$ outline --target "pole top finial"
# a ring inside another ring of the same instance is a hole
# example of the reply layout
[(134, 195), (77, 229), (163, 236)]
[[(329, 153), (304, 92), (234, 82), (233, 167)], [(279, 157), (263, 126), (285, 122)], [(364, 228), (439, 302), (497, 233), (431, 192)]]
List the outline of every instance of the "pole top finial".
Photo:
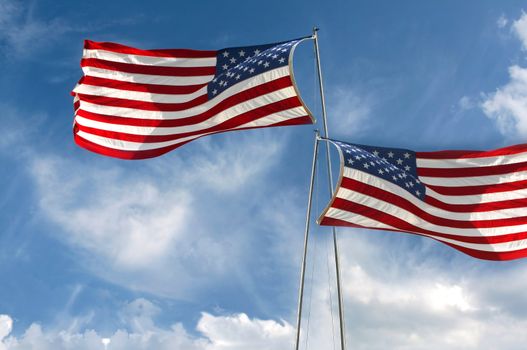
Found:
[(313, 26), (313, 32), (318, 32), (319, 30), (320, 29), (316, 26)]

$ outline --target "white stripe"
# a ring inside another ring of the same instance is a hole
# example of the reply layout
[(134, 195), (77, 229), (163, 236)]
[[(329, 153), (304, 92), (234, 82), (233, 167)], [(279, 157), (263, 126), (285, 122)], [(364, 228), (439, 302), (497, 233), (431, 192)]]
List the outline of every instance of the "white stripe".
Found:
[[(273, 80), (289, 75), (289, 71), (288, 67), (282, 67), (263, 73), (239, 83), (224, 91), (216, 97), (198, 106), (181, 111), (168, 112), (162, 111), (150, 111), (121, 107), (107, 106), (94, 104), (80, 100), (81, 109), (90, 112), (99, 114), (142, 119), (159, 119), (163, 120), (185, 118), (201, 114), (205, 112), (222, 101), (233, 95), (256, 86), (267, 83)], [(272, 100), (268, 97), (269, 103), (274, 101), (283, 99), (288, 97), (297, 96), (293, 87), (289, 87), (272, 93), (275, 95)], [(291, 90), (293, 93), (291, 96)]]
[[(203, 136), (213, 134), (219, 132), (211, 132), (183, 138), (180, 138), (176, 140), (154, 143), (142, 143), (118, 140), (116, 139), (98, 136), (80, 130), (77, 135), (89, 141), (110, 148), (126, 151), (136, 151), (151, 150), (174, 145)], [(283, 121), (292, 119), (288, 117), (284, 117), (280, 112), (275, 114), (271, 114), (263, 118), (256, 120), (250, 122), (231, 129), (222, 130), (221, 132), (245, 128), (267, 126)]]
[(341, 187), (337, 192), (337, 196), (347, 196), (348, 200), (380, 211), (393, 216), (422, 229), (447, 234), (470, 236), (492, 236), (522, 232), (527, 230), (527, 224), (501, 227), (481, 228), (454, 228), (446, 226), (433, 224), (402, 208), (394, 204), (353, 191), (346, 190), (350, 193), (343, 194)]
[(214, 75), (202, 76), (166, 76), (123, 72), (93, 67), (86, 66), (82, 68), (85, 76), (89, 76), (110, 79), (120, 81), (144, 84), (169, 85), (172, 86), (184, 86), (206, 84), (210, 82), (214, 77)]
[(488, 203), (503, 201), (508, 200), (523, 199), (527, 198), (527, 189), (525, 188), (520, 189), (516, 190), (492, 193), (488, 193), (477, 195), (462, 195), (456, 196), (442, 195), (427, 187), (426, 192), (427, 195), (448, 204), (465, 204)]
[[(76, 122), (81, 125), (92, 128), (109, 131), (138, 135), (172, 135), (201, 130), (217, 125), (225, 121), (233, 118), (240, 114), (262, 106), (261, 102), (256, 100), (252, 100), (240, 104), (213, 116), (209, 119), (201, 123), (176, 127), (145, 127), (106, 123), (92, 120), (78, 115), (75, 118)], [(280, 112), (280, 115), (292, 119), (300, 116), (307, 115), (306, 110), (302, 107), (298, 107)]]
[(445, 178), (439, 177), (431, 177), (419, 176), (420, 181), (425, 184), (430, 185), (453, 187), (479, 186), (484, 185), (491, 185), (508, 183), (518, 181), (527, 180), (527, 171), (518, 172), (496, 175), (468, 177)]
[(527, 162), (527, 152), (517, 153), (517, 154), (497, 156), (490, 157), (472, 158), (446, 159), (435, 159), (417, 158), (416, 160), (418, 168), (456, 168), (479, 167), (488, 167), (500, 165), (520, 163), (523, 162)]
[[(438, 237), (433, 235), (419, 234), (419, 235), (433, 238), (442, 242), (449, 243), (474, 250), (488, 252), (510, 252), (527, 248), (527, 239), (513, 241), (501, 243), (489, 244), (484, 244), (468, 243), (450, 239)], [(335, 208), (330, 208), (324, 217), (332, 218), (344, 221), (366, 227), (388, 230), (393, 230), (401, 232), (406, 232), (394, 228), (386, 224), (363, 216), (359, 214), (354, 214), (351, 216), (348, 212)]]
[(93, 58), (116, 62), (140, 65), (173, 67), (207, 67), (216, 65), (216, 56), (203, 58), (180, 58), (170, 57), (148, 56), (132, 54), (126, 54), (109, 51), (102, 49), (84, 49), (83, 54), (83, 58)]
[(106, 87), (82, 84), (74, 89), (75, 93), (84, 94), (95, 96), (101, 96), (113, 98), (133, 100), (160, 103), (182, 103), (190, 101), (196, 98), (207, 94), (207, 86), (205, 86), (195, 92), (187, 94), (163, 94), (144, 92), (133, 91), (117, 89)]
[[(527, 216), (527, 207), (519, 208), (504, 209), (496, 211), (478, 212), (455, 212), (449, 211), (435, 207), (417, 198), (402, 188), (386, 181), (382, 179), (357, 170), (352, 170), (345, 166), (343, 176), (367, 184), (398, 196), (409, 201), (417, 207), (429, 214), (435, 216), (448, 219), (465, 221), (502, 219), (523, 216)], [(353, 198), (353, 191), (342, 187), (339, 190), (339, 198), (350, 200)], [(477, 204), (480, 202), (472, 202), (469, 204)], [(427, 195), (432, 190), (427, 189)]]

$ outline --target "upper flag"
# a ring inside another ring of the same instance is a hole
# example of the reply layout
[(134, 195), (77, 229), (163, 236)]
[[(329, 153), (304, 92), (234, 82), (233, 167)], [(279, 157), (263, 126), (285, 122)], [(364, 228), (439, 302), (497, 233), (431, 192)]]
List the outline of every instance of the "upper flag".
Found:
[(527, 144), (513, 146), (491, 151), (456, 151), (416, 152), (405, 149), (377, 147), (330, 141), (336, 146), (340, 154), (341, 168), (338, 186), (330, 203), (318, 220), (321, 225), (362, 227), (411, 233), (433, 238), (473, 257), (490, 260), (508, 260), (527, 257)]
[(202, 136), (232, 130), (314, 123), (313, 117), (299, 96), (292, 72), (292, 60), (294, 48), (307, 37), (285, 42), (254, 46), (229, 48), (213, 51), (177, 49), (142, 50), (114, 43), (85, 41), (81, 65), (84, 75), (72, 92), (75, 110), (74, 129), (74, 139), (79, 146), (100, 154), (125, 159), (139, 159), (156, 157)]

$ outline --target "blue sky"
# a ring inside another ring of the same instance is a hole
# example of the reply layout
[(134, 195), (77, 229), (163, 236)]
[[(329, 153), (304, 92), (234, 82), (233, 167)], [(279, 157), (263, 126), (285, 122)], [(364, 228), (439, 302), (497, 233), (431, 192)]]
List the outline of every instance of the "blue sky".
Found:
[[(102, 157), (79, 148), (72, 141), (72, 100), (69, 93), (81, 75), (79, 64), (84, 39), (111, 41), (142, 48), (181, 48), (212, 49), (275, 42), (311, 34), (312, 25), (318, 25), (331, 136), (351, 142), (425, 150), (454, 149), (490, 149), (525, 141), (527, 132), (527, 17), (520, 1), (367, 2), (363, 1), (172, 2), (108, 1), (76, 2), (0, 0), (0, 106), (3, 131), (0, 141), (0, 210), (0, 349), (105, 349), (102, 339), (108, 339), (107, 349), (281, 349), (292, 346), (305, 213), (313, 139), (313, 126), (278, 128), (228, 133), (199, 139), (162, 157), (145, 161), (124, 161)], [(388, 232), (339, 229), (348, 342), (353, 349), (521, 349), (527, 340), (526, 261), (496, 263), (476, 260), (430, 240)], [(335, 337), (334, 279), (328, 229), (313, 227), (308, 265), (306, 307), (310, 316), (304, 323), (310, 349), (328, 348)], [(304, 99), (320, 122), (320, 104), (316, 96), (313, 49), (309, 42), (297, 48), (294, 70)], [(315, 191), (314, 217), (324, 208), (328, 194), (324, 167), (320, 165)]]

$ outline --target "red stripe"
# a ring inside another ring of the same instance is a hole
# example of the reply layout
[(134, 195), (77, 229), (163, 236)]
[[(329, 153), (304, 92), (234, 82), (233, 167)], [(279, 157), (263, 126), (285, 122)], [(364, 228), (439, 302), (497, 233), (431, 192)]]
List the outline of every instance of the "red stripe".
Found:
[(480, 176), (497, 175), (518, 172), (527, 170), (527, 162), (522, 162), (520, 163), (508, 164), (492, 166), (473, 167), (465, 168), (418, 168), (417, 170), (418, 176), (433, 177), (455, 178), (458, 177), (469, 177)]
[(197, 67), (169, 67), (163, 66), (141, 65), (117, 62), (93, 58), (81, 58), (81, 67), (93, 67), (121, 72), (163, 76), (179, 76), (183, 77), (194, 76), (212, 76), (215, 74), (216, 70), (215, 66)]
[[(467, 236), (451, 234), (447, 234), (423, 229), (413, 225), (397, 217), (376, 209), (340, 198), (336, 198), (331, 207), (363, 216), (390, 226), (398, 230), (410, 233), (430, 235), (440, 238), (444, 238), (466, 243), (481, 244), (494, 244), (510, 242), (525, 239), (527, 238), (527, 232), (513, 233), (487, 237), (483, 236)], [(380, 229), (373, 227), (367, 227), (374, 229)]]
[(241, 114), (208, 128), (202, 129), (196, 131), (169, 135), (142, 135), (132, 134), (103, 130), (84, 126), (78, 123), (79, 130), (92, 134), (113, 139), (141, 143), (150, 143), (170, 141), (186, 137), (199, 135), (207, 133), (215, 133), (232, 129), (255, 120), (259, 119), (274, 113), (278, 113), (282, 111), (301, 106), (300, 100), (296, 96), (259, 107)]
[(505, 183), (488, 185), (455, 187), (441, 186), (431, 185), (427, 184), (426, 186), (431, 189), (438, 193), (445, 195), (457, 196), (468, 195), (476, 195), (488, 193), (494, 193), (514, 191), (523, 189), (527, 188), (527, 180), (520, 180), (522, 181), (517, 181)]
[(112, 97), (91, 95), (78, 93), (77, 95), (81, 101), (83, 101), (94, 104), (107, 106), (120, 107), (149, 111), (157, 111), (170, 112), (186, 110), (203, 104), (208, 101), (208, 95), (206, 94), (197, 97), (187, 102), (175, 103), (159, 103), (142, 101), (129, 99), (117, 98)]
[(429, 152), (416, 152), (416, 157), (419, 159), (444, 159), (473, 158), (494, 157), (501, 156), (512, 155), (524, 152), (527, 152), (527, 144), (520, 144), (516, 145), (510, 146), (507, 147), (489, 151), (461, 150), (452, 150)]
[(134, 91), (161, 94), (190, 94), (197, 91), (207, 85), (207, 83), (195, 85), (185, 85), (181, 86), (167, 85), (153, 84), (135, 83), (116, 80), (89, 76), (84, 76), (79, 82), (79, 84), (83, 84), (101, 87), (105, 87), (128, 91)]
[[(435, 240), (439, 242), (447, 245), (457, 250), (473, 257), (486, 260), (501, 261), (518, 259), (527, 257), (527, 248), (508, 252), (492, 252), (476, 250), (464, 247), (459, 246), (454, 244), (448, 243), (435, 239)], [(321, 221), (320, 225), (329, 226), (362, 227), (342, 220), (326, 217), (324, 217)], [(385, 231), (398, 232), (402, 231), (396, 230), (391, 230), (385, 229)], [(421, 235), (416, 233), (403, 231), (403, 233), (407, 233)], [(427, 237), (433, 239), (433, 237)], [(374, 228), (372, 229), (379, 230)]]
[[(127, 151), (119, 150), (107, 147), (94, 143), (83, 138), (77, 134), (78, 129), (75, 125), (74, 130), (74, 141), (81, 147), (92, 152), (111, 157), (128, 160), (136, 160), (157, 157), (177, 148), (191, 141), (189, 140), (178, 144), (151, 150), (137, 151)], [(277, 123), (266, 126), (267, 127), (272, 127), (294, 125), (312, 124), (312, 120), (310, 116), (306, 115), (300, 117)], [(256, 129), (261, 127), (247, 127), (236, 129), (237, 130), (243, 130)]]
[(474, 212), (484, 212), (497, 211), (506, 209), (523, 208), (527, 207), (527, 198), (516, 199), (491, 202), (484, 203), (464, 204), (451, 204), (440, 201), (430, 196), (426, 196), (425, 201), (428, 204), (441, 209), (453, 212), (463, 212), (467, 213)]
[(292, 86), (292, 82), (290, 76), (286, 76), (281, 78), (247, 89), (229, 97), (213, 106), (208, 110), (200, 114), (182, 118), (165, 120), (159, 119), (149, 119), (131, 118), (107, 115), (100, 114), (79, 110), (77, 115), (93, 120), (108, 123), (134, 126), (157, 127), (175, 127), (196, 124), (204, 121), (219, 113), (224, 110), (244, 102), (275, 91)]
[(125, 54), (130, 54), (146, 56), (176, 58), (206, 58), (215, 57), (218, 51), (208, 50), (173, 49), (162, 49), (144, 50), (131, 47), (115, 43), (107, 42), (97, 42), (89, 40), (85, 40), (84, 45), (84, 49), (89, 49), (96, 50), (96, 49), (108, 51)]
[[(503, 227), (527, 224), (527, 216), (500, 219), (484, 220), (473, 220), (469, 221), (448, 219), (443, 217), (436, 216), (426, 212), (408, 200), (395, 194), (383, 190), (365, 183), (344, 177), (342, 180), (341, 187), (357, 192), (370, 197), (390, 203), (415, 215), (423, 220), (436, 225), (453, 228), (463, 228), (467, 229), (476, 228), (486, 228)], [(449, 205), (444, 206), (448, 208)]]

